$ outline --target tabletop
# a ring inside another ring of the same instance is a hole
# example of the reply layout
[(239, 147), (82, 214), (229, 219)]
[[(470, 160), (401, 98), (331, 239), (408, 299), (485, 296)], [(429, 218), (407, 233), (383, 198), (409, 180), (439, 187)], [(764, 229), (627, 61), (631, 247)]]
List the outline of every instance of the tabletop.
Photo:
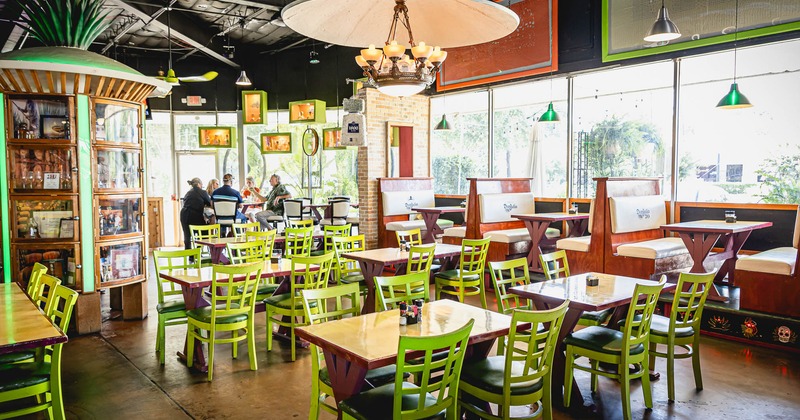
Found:
[(27, 296), (16, 282), (0, 284), (0, 311), (3, 315), (0, 324), (0, 354), (65, 342), (69, 339)]
[(684, 222), (662, 225), (661, 229), (672, 231), (689, 232), (719, 233), (726, 234), (753, 230), (770, 227), (772, 226), (772, 222), (744, 221), (737, 221), (734, 223), (728, 223), (722, 220), (699, 220), (695, 221)]
[[(183, 269), (163, 270), (159, 272), (159, 276), (164, 279), (174, 282), (182, 286), (191, 288), (206, 287), (212, 284), (213, 267), (203, 267), (199, 269)], [(283, 258), (280, 263), (265, 262), (261, 277), (266, 278), (272, 277), (287, 276), (291, 274), (291, 259)], [(304, 269), (304, 264), (298, 264), (295, 266), (299, 269)]]
[(580, 213), (574, 214), (563, 212), (553, 212), (551, 213), (520, 214), (513, 214), (511, 217), (523, 220), (548, 221), (554, 222), (561, 221), (588, 219), (590, 213)]
[[(454, 331), (463, 326), (471, 319), (475, 320), (469, 339), (470, 344), (484, 341), (507, 335), (511, 324), (511, 317), (491, 311), (450, 300), (441, 300), (426, 304), (423, 308), (423, 317), (420, 323), (404, 326), (399, 326), (399, 310), (384, 311), (296, 328), (296, 335), (327, 350), (332, 350), (345, 355), (348, 360), (371, 369), (393, 363), (396, 359), (399, 340), (399, 336), (427, 336), (438, 335)], [(520, 328), (527, 327), (521, 324)]]
[(467, 209), (459, 206), (443, 206), (441, 207), (416, 207), (410, 210), (418, 212), (437, 213), (464, 213)]
[[(527, 298), (549, 301), (554, 304), (559, 304), (568, 298), (571, 302), (569, 306), (586, 311), (597, 311), (618, 306), (622, 303), (630, 300), (636, 284), (654, 285), (658, 282), (643, 279), (599, 273), (584, 273), (563, 278), (534, 283), (522, 286), (516, 286), (509, 289), (510, 292)], [(588, 286), (585, 281), (588, 274), (595, 274), (599, 280), (598, 286)], [(677, 285), (670, 283), (666, 283), (662, 291), (668, 291), (674, 289)]]
[[(228, 244), (235, 243), (243, 243), (247, 242), (251, 240), (250, 238), (232, 237), (226, 237), (222, 238), (216, 238), (196, 240), (195, 242), (197, 245), (204, 246), (223, 248)], [(324, 233), (320, 231), (313, 231), (313, 239), (319, 239), (324, 237)], [(275, 243), (280, 243), (285, 241), (285, 236), (275, 235)]]
[[(385, 265), (403, 263), (408, 261), (409, 253), (398, 248), (381, 248), (372, 250), (349, 252), (341, 255), (344, 257), (353, 260)], [(461, 254), (461, 246), (449, 244), (437, 244), (434, 253), (436, 258), (446, 257)]]

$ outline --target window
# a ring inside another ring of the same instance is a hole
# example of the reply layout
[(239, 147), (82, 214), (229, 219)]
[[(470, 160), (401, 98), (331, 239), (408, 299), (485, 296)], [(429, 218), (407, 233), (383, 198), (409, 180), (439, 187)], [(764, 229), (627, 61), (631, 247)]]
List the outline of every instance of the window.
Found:
[(149, 196), (169, 197), (174, 193), (173, 172), (173, 150), (170, 132), (170, 114), (163, 112), (152, 112), (153, 119), (145, 122), (145, 132), (146, 146), (145, 153), (147, 165), (147, 184)]
[(442, 194), (467, 194), (469, 187), (466, 177), (488, 177), (488, 91), (480, 91), (435, 97), (431, 99), (431, 128), (436, 127), (444, 113), (452, 126), (453, 130), (432, 130), (431, 135), (431, 172), (434, 179), (435, 192)]

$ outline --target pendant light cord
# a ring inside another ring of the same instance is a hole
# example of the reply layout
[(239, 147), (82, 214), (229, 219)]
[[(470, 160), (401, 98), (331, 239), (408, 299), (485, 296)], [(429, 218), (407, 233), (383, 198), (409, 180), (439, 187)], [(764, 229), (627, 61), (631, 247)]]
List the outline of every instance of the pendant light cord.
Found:
[(172, 1), (168, 0), (167, 10), (168, 30), (168, 45), (169, 57), (168, 70), (172, 69), (172, 54), (171, 43), (172, 45), (171, 38), (171, 11)]
[(734, 42), (734, 72), (733, 83), (736, 83), (737, 69), (737, 53), (738, 31), (738, 10), (739, 0), (736, 0), (735, 5), (735, 19)]

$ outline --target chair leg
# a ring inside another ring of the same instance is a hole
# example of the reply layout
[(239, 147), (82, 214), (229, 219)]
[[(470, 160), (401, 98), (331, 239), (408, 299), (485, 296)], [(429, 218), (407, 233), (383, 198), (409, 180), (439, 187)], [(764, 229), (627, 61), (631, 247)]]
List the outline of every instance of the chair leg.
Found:
[(157, 336), (156, 344), (157, 346), (157, 351), (159, 355), (159, 361), (161, 365), (165, 365), (165, 321), (160, 315), (159, 318)]
[(47, 410), (51, 420), (52, 419), (66, 419), (65, 415), (62, 392), (62, 384), (60, 367), (54, 368), (59, 370), (57, 372), (53, 377), (50, 386), (51, 408)]
[(696, 387), (697, 390), (703, 390), (702, 374), (701, 370), (700, 357), (700, 353), (699, 332), (695, 332), (695, 337), (694, 341), (692, 345), (692, 362)]
[(296, 359), (296, 350), (295, 333), (295, 329), (293, 324), (290, 328), (291, 348), (291, 360), (294, 362)]
[(255, 342), (255, 337), (254, 322), (253, 317), (251, 313), (249, 326), (247, 332), (248, 354), (250, 363), (250, 367), (253, 371), (257, 370), (257, 358)]
[[(232, 344), (232, 358), (237, 360), (238, 356), (238, 341), (233, 341)], [(232, 338), (234, 339), (238, 338), (238, 330), (234, 330), (233, 332), (232, 330)]]
[(544, 390), (540, 401), (539, 402), (542, 407), (542, 420), (552, 420), (552, 404), (551, 397), (552, 381), (548, 379), (545, 383)]
[(568, 345), (566, 351), (566, 355), (564, 387), (564, 394), (563, 401), (564, 407), (569, 407), (570, 403), (572, 387), (573, 375), (573, 368), (574, 358), (572, 346)]
[(187, 326), (187, 347), (186, 352), (187, 364), (188, 368), (193, 366), (194, 352), (194, 343), (195, 339), (194, 334), (195, 331), (193, 326), (190, 321)]
[(675, 380), (674, 376), (675, 354), (675, 346), (671, 343), (667, 343), (667, 371), (668, 393), (668, 400), (672, 403), (675, 399)]
[(480, 289), (480, 294), (482, 306), (483, 309), (488, 309), (487, 301), (486, 296), (486, 291), (484, 286), (481, 286)]
[(630, 420), (631, 418), (630, 384), (629, 372), (629, 368), (627, 364), (620, 363), (617, 367), (619, 374), (621, 390), (621, 397), (623, 412), (623, 420)]
[(207, 364), (208, 372), (208, 376), (207, 380), (211, 383), (213, 376), (213, 372), (214, 350), (215, 345), (214, 338), (215, 335), (213, 331), (208, 331), (209, 336), (208, 351), (208, 360)]
[[(597, 392), (598, 386), (599, 385), (598, 376), (596, 373), (591, 373), (590, 381), (591, 387), (591, 392), (593, 393)], [(590, 362), (591, 367), (594, 371), (599, 369), (599, 361), (591, 359)]]
[(266, 321), (267, 347), (267, 351), (272, 351), (272, 342), (273, 336), (271, 316), (271, 312), (268, 304), (266, 312), (265, 310), (266, 316)]
[(309, 414), (309, 420), (318, 420), (320, 407), (319, 406), (320, 402), (319, 379), (318, 372), (311, 372), (316, 376), (312, 378), (311, 400)]
[(651, 342), (650, 344), (649, 342), (649, 366), (652, 372), (655, 368), (656, 363), (655, 359), (656, 359), (655, 353), (657, 350), (658, 345), (655, 343)]
[[(646, 357), (642, 362), (642, 372), (641, 383), (645, 405), (648, 410), (653, 408), (652, 392), (649, 374), (649, 361)], [(672, 372), (667, 373), (671, 379), (673, 376)], [(672, 358), (672, 359), (674, 363), (674, 358)]]

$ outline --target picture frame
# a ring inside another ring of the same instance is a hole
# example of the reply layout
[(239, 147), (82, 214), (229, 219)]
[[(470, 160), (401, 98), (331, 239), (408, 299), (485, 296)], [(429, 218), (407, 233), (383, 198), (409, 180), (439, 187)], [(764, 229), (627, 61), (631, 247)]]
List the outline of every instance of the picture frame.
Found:
[(289, 103), (289, 123), (326, 123), (326, 105), (325, 101), (313, 99), (308, 99), (301, 101), (294, 101)]
[(200, 148), (229, 148), (233, 147), (233, 141), (234, 131), (233, 127), (198, 127), (198, 142)]
[(62, 115), (40, 115), (40, 121), (41, 139), (67, 139), (67, 130), (68, 118)]
[(241, 104), (242, 120), (244, 125), (257, 124), (267, 124), (267, 94), (265, 91), (257, 90), (250, 90), (248, 91), (242, 91), (242, 100)]
[(327, 128), (323, 129), (323, 137), (322, 141), (323, 145), (323, 150), (344, 150), (348, 147), (342, 144), (342, 127), (336, 127), (334, 128)]
[(260, 146), (262, 154), (292, 154), (292, 132), (280, 132), (278, 133), (262, 133), (260, 137)]

